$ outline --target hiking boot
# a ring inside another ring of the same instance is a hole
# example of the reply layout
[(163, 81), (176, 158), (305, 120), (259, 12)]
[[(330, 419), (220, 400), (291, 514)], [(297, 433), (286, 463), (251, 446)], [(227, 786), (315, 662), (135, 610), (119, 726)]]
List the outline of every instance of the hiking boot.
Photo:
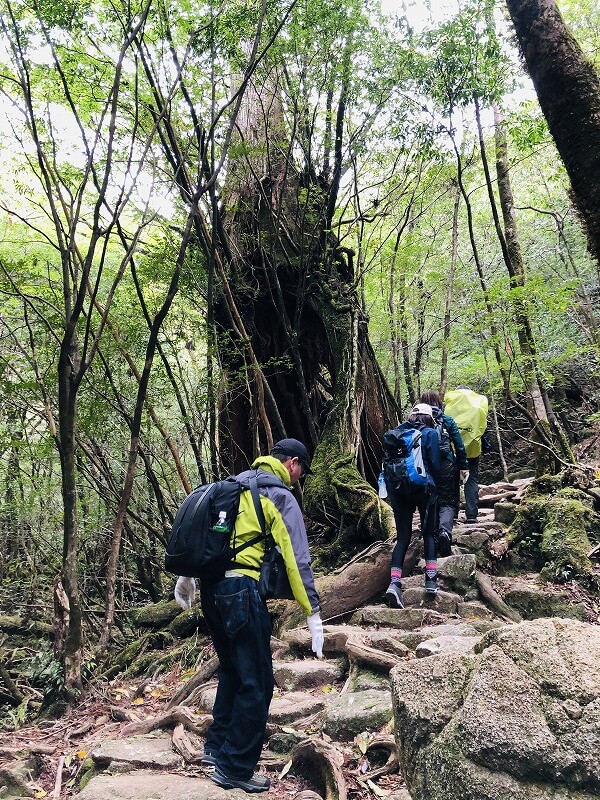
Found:
[(385, 593), (385, 601), (389, 608), (404, 608), (401, 585), (398, 583), (391, 583)]
[(255, 772), (248, 780), (243, 780), (226, 776), (217, 766), (213, 774), (209, 778), (218, 785), (226, 789), (239, 788), (249, 793), (254, 793), (268, 791), (270, 784), (270, 778)]
[(452, 551), (452, 539), (451, 535), (447, 529), (442, 526), (439, 530), (436, 542), (438, 556), (443, 557), (447, 557), (451, 555)]
[(466, 518), (465, 522), (468, 524), (472, 524), (477, 523), (477, 518)]
[(208, 766), (212, 767), (216, 766), (217, 761), (216, 760), (216, 756), (206, 751), (201, 758), (201, 764), (204, 766)]
[(425, 590), (427, 594), (437, 594), (438, 591), (437, 576), (431, 577), (426, 576), (425, 581)]

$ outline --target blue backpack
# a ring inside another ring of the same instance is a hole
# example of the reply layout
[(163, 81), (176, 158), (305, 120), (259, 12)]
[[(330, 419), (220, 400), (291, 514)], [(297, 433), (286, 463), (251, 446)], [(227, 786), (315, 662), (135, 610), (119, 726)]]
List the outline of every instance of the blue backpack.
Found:
[(387, 487), (394, 490), (402, 490), (407, 493), (426, 490), (428, 484), (427, 473), (424, 462), (422, 448), (422, 435), (420, 430), (414, 428), (405, 422), (395, 428), (386, 432), (383, 437), (384, 451), (383, 471)]

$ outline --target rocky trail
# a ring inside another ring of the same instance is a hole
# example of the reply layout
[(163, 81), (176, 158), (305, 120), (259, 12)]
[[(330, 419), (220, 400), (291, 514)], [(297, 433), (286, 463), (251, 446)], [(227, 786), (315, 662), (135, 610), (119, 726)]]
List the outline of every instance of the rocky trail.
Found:
[[(439, 561), (440, 590), (436, 596), (425, 595), (419, 537), (415, 536), (408, 558), (413, 574), (403, 580), (405, 609), (388, 609), (383, 603), (383, 592), (369, 603), (328, 621), (326, 605), (324, 659), (317, 662), (310, 654), (310, 635), (305, 627), (284, 630), (272, 642), (276, 690), (270, 712), (268, 736), (260, 768), (271, 776), (271, 788), (262, 797), (339, 800), (362, 798), (497, 800), (587, 800), (600, 794), (600, 636), (598, 595), (574, 583), (559, 585), (541, 581), (538, 573), (497, 574), (510, 545), (505, 535), (529, 481), (481, 487), (480, 520), (467, 526), (462, 511), (454, 531), (453, 555)], [(94, 689), (71, 715), (6, 734), (0, 749), (0, 797), (75, 797), (81, 800), (187, 800), (247, 797), (241, 790), (223, 790), (211, 782), (199, 759), (215, 692), (215, 657), (204, 660), (191, 679), (179, 673), (125, 681), (119, 676)]]

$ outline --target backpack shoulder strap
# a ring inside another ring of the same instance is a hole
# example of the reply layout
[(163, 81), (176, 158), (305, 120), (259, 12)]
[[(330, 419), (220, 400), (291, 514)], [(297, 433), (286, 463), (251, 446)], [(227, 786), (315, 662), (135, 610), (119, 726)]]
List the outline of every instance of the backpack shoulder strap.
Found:
[(266, 524), (258, 490), (257, 471), (255, 471), (255, 474), (249, 477), (249, 485), (255, 509), (263, 537), (266, 537)]
[[(267, 538), (266, 528), (266, 524), (262, 508), (258, 489), (259, 485), (257, 478), (258, 470), (255, 470), (254, 475), (250, 475), (248, 479), (248, 484), (240, 481), (241, 488), (250, 490), (257, 518), (261, 529), (261, 533), (251, 539), (238, 547), (233, 549), (233, 554), (234, 558), (243, 550), (253, 545), (262, 540)], [(266, 485), (286, 485), (277, 478), (277, 483), (269, 483)], [(262, 479), (260, 485), (263, 485)]]

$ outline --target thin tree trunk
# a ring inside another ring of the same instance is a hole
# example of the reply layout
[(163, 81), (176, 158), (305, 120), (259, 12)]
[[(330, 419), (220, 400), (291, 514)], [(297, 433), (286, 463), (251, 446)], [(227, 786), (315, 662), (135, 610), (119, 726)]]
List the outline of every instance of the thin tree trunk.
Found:
[(440, 396), (443, 400), (447, 386), (448, 378), (447, 371), (450, 337), (451, 310), (454, 279), (458, 258), (458, 220), (460, 201), (461, 196), (460, 189), (457, 182), (453, 213), (452, 236), (452, 250), (450, 270), (446, 290), (442, 351), (441, 371), (440, 380)]
[(484, 342), (482, 340), (482, 350), (485, 364), (489, 390), (488, 388), (495, 435), (498, 447), (498, 451), (503, 471), (503, 477), (505, 481), (509, 481), (508, 472), (508, 467), (504, 453), (497, 411), (488, 359)]
[[(132, 420), (128, 465), (116, 517), (113, 526), (110, 551), (106, 571), (106, 611), (103, 622), (98, 648), (98, 652), (100, 656), (108, 644), (114, 620), (116, 575), (124, 522), (132, 491), (139, 447), (139, 437), (150, 375), (161, 325), (168, 313), (178, 288), (179, 278), (187, 250), (194, 219), (194, 212), (190, 212), (180, 246), (178, 257), (167, 294), (150, 327), (150, 335), (146, 349), (146, 356), (138, 387), (136, 403)], [(134, 278), (139, 295), (140, 288), (134, 272)]]
[(400, 371), (400, 361), (399, 359), (400, 351), (398, 331), (398, 326), (396, 316), (395, 299), (396, 289), (395, 285), (396, 271), (396, 264), (399, 236), (397, 236), (393, 259), (389, 272), (389, 282), (388, 305), (390, 336), (392, 360), (392, 366), (394, 378), (394, 398), (399, 407), (401, 406)]
[(77, 564), (78, 540), (76, 447), (75, 438), (77, 399), (73, 370), (78, 361), (76, 349), (73, 342), (74, 330), (69, 325), (61, 345), (58, 370), (58, 394), (62, 499), (63, 503), (63, 553), (61, 575), (61, 580), (68, 602), (68, 613), (65, 628), (65, 634), (61, 656), (63, 665), (66, 691), (70, 699), (75, 699), (82, 688), (81, 670), (83, 655), (82, 615), (78, 583)]
[(400, 340), (401, 346), (404, 377), (409, 403), (411, 406), (415, 404), (417, 397), (413, 379), (413, 368), (411, 364), (407, 313), (406, 304), (406, 268), (402, 262), (397, 282), (398, 306), (398, 322), (400, 330)]

